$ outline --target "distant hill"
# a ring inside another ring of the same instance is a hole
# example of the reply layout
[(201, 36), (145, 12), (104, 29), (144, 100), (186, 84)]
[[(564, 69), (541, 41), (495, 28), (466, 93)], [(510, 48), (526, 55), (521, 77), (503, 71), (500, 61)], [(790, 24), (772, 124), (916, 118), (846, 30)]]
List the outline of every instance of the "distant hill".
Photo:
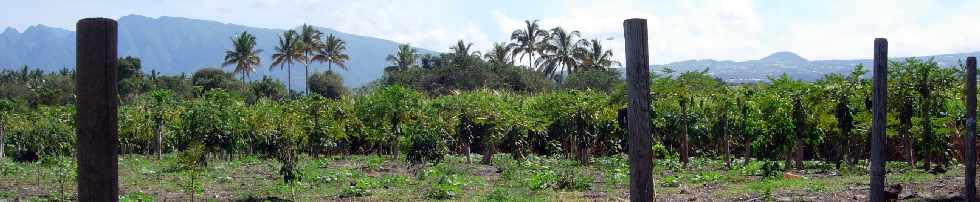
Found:
[[(205, 67), (219, 67), (225, 50), (231, 47), (230, 37), (246, 30), (257, 37), (258, 48), (262, 49), (262, 65), (251, 78), (256, 79), (269, 74), (270, 57), (278, 43), (278, 35), (285, 30), (259, 28), (202, 20), (174, 17), (151, 18), (137, 15), (130, 15), (119, 18), (119, 56), (136, 56), (142, 59), (144, 71), (156, 70), (164, 74), (173, 75), (192, 72)], [(0, 68), (18, 68), (25, 65), (46, 70), (56, 70), (64, 68), (73, 68), (75, 59), (75, 32), (36, 24), (21, 32), (8, 28), (0, 34)], [(367, 83), (381, 77), (384, 67), (388, 65), (384, 58), (396, 50), (398, 43), (383, 39), (349, 34), (326, 28), (319, 28), (325, 35), (333, 34), (345, 41), (350, 59), (348, 63), (350, 71), (334, 70), (344, 77), (345, 85), (356, 87)], [(294, 64), (292, 72), (294, 85), (293, 89), (301, 89), (303, 81), (303, 65)], [(286, 72), (275, 69), (271, 75), (282, 80), (286, 79)], [(326, 65), (313, 65), (310, 70), (322, 71), (326, 71)], [(424, 53), (434, 53), (431, 51), (420, 49)], [(223, 68), (230, 71), (231, 67)]]
[[(761, 59), (738, 62), (731, 61), (705, 60), (692, 60), (676, 62), (663, 65), (651, 65), (651, 71), (658, 72), (667, 66), (677, 73), (691, 71), (701, 71), (708, 68), (708, 73), (729, 82), (738, 83), (747, 82), (766, 81), (769, 76), (778, 76), (784, 73), (795, 79), (810, 81), (822, 78), (824, 74), (837, 73), (847, 74), (851, 72), (857, 64), (863, 64), (870, 72), (872, 65), (872, 60), (868, 59), (852, 60), (820, 60), (810, 61), (792, 52), (777, 52)], [(915, 57), (924, 60), (932, 58), (943, 67), (956, 66), (968, 56), (979, 56), (980, 52), (971, 53), (951, 54)], [(903, 60), (906, 58), (890, 58), (894, 60)], [(865, 75), (870, 76), (870, 73)]]

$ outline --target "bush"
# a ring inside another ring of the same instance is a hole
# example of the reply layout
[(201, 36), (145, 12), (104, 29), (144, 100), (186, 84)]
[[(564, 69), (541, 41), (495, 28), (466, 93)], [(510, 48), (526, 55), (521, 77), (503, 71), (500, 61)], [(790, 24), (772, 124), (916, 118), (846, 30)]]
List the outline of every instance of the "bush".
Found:
[(441, 175), (435, 183), (432, 183), (429, 189), (426, 193), (426, 197), (432, 199), (444, 200), (453, 198), (462, 192), (462, 184), (456, 175)]
[(411, 128), (413, 133), (410, 138), (407, 156), (407, 160), (413, 163), (424, 163), (426, 162), (437, 163), (443, 159), (448, 150), (445, 141), (445, 137), (433, 128), (427, 128), (423, 123), (423, 125)]
[(339, 98), (350, 93), (348, 91), (343, 85), (343, 79), (338, 75), (332, 72), (328, 71), (327, 72), (315, 73), (309, 76), (308, 84), (311, 92), (315, 93), (328, 98), (335, 99)]
[(360, 197), (368, 196), (372, 195), (370, 189), (376, 188), (380, 185), (378, 181), (374, 179), (369, 177), (359, 178), (353, 181), (351, 181), (349, 186), (342, 189), (339, 198)]
[(558, 176), (557, 180), (555, 184), (555, 189), (568, 190), (580, 191), (585, 190), (591, 187), (591, 183), (595, 180), (592, 176), (586, 173), (582, 173), (577, 170), (573, 167), (569, 168), (562, 168)]
[(237, 81), (231, 73), (224, 72), (223, 70), (215, 68), (204, 68), (199, 70), (192, 75), (191, 81), (194, 86), (200, 86), (204, 91), (208, 91), (216, 89), (222, 89), (229, 90), (236, 89), (236, 90), (241, 88), (241, 84)]
[(150, 202), (155, 201), (155, 196), (150, 194), (148, 194), (141, 192), (130, 192), (120, 196), (119, 201), (124, 202)]
[(269, 76), (262, 76), (264, 77), (260, 80), (252, 82), (249, 85), (253, 96), (257, 98), (268, 98), (274, 100), (278, 100), (286, 96), (289, 92), (283, 84), (278, 80), (274, 80)]
[(615, 87), (623, 82), (623, 74), (618, 69), (608, 68), (610, 69), (591, 70), (583, 71), (574, 73), (568, 76), (568, 78), (562, 83), (562, 87), (569, 89), (582, 90), (588, 90), (588, 89), (605, 92), (611, 92)]
[(783, 170), (779, 163), (775, 161), (766, 161), (764, 165), (763, 163), (762, 170), (762, 174), (763, 178), (781, 178), (782, 176), (782, 172)]
[(531, 175), (528, 179), (528, 183), (527, 184), (531, 190), (541, 190), (556, 187), (557, 175), (553, 171), (549, 170), (534, 170)]
[(5, 117), (6, 141), (6, 145), (13, 145), (13, 147), (6, 147), (5, 150), (13, 150), (13, 160), (23, 162), (31, 162), (36, 161), (45, 156), (68, 155), (73, 154), (76, 139), (73, 114), (75, 113), (73, 107), (41, 107), (26, 113), (11, 114)]
[(673, 176), (665, 176), (658, 180), (658, 184), (662, 187), (676, 187), (680, 185), (680, 178), (679, 176), (675, 176), (671, 175)]

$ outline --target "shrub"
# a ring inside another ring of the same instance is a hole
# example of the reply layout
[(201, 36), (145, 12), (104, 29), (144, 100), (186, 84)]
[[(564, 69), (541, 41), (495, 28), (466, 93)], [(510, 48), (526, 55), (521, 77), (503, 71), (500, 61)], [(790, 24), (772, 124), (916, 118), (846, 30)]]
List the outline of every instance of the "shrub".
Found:
[(120, 196), (119, 200), (122, 202), (150, 202), (155, 201), (155, 196), (141, 192), (137, 191), (139, 192), (130, 192)]
[(311, 92), (315, 93), (327, 98), (336, 99), (348, 94), (348, 90), (343, 86), (343, 79), (338, 75), (332, 72), (328, 71), (329, 72), (315, 73), (309, 76), (308, 84)]
[(569, 190), (573, 190), (578, 191), (585, 190), (591, 187), (591, 183), (595, 180), (592, 176), (586, 173), (582, 173), (577, 171), (574, 167), (563, 167), (560, 172), (555, 183), (555, 189)]
[(342, 189), (339, 198), (360, 197), (368, 196), (372, 195), (371, 189), (376, 188), (380, 185), (378, 181), (370, 177), (365, 177), (361, 178), (357, 178), (355, 181), (350, 181), (350, 185)]
[(673, 176), (665, 176), (658, 180), (660, 187), (676, 187), (680, 185), (680, 178), (679, 176), (675, 176), (671, 175)]
[(461, 188), (462, 184), (456, 175), (441, 175), (436, 182), (432, 183), (429, 189), (426, 193), (427, 198), (443, 200), (449, 199), (453, 198), (463, 191)]
[(778, 162), (774, 161), (767, 161), (763, 164), (762, 169), (762, 176), (765, 178), (781, 178), (782, 176), (782, 170), (783, 170)]
[[(432, 129), (417, 128), (413, 127), (412, 131), (414, 132), (411, 137), (407, 155), (407, 160), (414, 163), (421, 163), (428, 162), (437, 163), (443, 159), (448, 150), (446, 146), (445, 137)], [(419, 127), (426, 127), (425, 124)]]
[(623, 82), (622, 78), (623, 74), (617, 69), (610, 68), (610, 69), (589, 70), (585, 71), (577, 72), (568, 76), (568, 78), (562, 83), (562, 87), (570, 89), (583, 90), (590, 89), (605, 92), (611, 92), (615, 87)]

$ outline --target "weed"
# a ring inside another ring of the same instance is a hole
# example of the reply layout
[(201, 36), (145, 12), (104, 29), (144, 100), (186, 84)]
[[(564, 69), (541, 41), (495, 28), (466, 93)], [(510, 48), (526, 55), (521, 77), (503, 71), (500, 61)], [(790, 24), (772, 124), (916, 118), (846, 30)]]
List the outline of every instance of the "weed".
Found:
[(121, 196), (120, 195), (119, 201), (122, 202), (150, 202), (155, 201), (155, 196), (141, 192), (130, 192), (126, 194)]
[(431, 185), (425, 196), (431, 199), (441, 199), (439, 200), (451, 199), (455, 197), (462, 192), (462, 184), (459, 178), (455, 175), (444, 175), (439, 177), (439, 179)]
[(680, 185), (680, 177), (676, 176), (665, 176), (658, 181), (661, 187), (676, 187)]
[(360, 178), (354, 181), (351, 181), (349, 186), (342, 189), (339, 197), (341, 198), (358, 197), (362, 197), (371, 195), (371, 189), (378, 187), (378, 182), (369, 176), (365, 178)]
[(692, 182), (695, 183), (706, 183), (718, 181), (723, 178), (722, 177), (721, 173), (718, 171), (706, 171), (708, 172), (703, 172), (697, 175), (693, 176)]

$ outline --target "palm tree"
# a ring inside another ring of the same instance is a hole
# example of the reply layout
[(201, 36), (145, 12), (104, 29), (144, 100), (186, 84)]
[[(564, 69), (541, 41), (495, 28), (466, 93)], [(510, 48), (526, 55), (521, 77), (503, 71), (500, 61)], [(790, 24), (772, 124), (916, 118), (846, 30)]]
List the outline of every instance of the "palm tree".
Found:
[(332, 72), (332, 65), (335, 64), (340, 68), (344, 70), (347, 70), (346, 62), (349, 60), (349, 56), (345, 53), (346, 49), (345, 42), (331, 34), (323, 41), (322, 45), (319, 49), (317, 54), (314, 56), (313, 61), (317, 61), (329, 64), (328, 65), (328, 71)]
[[(303, 46), (302, 50), (303, 54), (306, 59), (305, 68), (305, 80), (309, 79), (309, 67), (311, 62), (312, 64), (313, 55), (321, 46), (321, 40), (322, 32), (307, 24), (303, 24), (300, 29), (300, 38), (302, 42)], [(308, 82), (305, 86), (305, 92), (309, 92), (309, 87)]]
[(484, 58), (495, 67), (503, 66), (508, 65), (513, 65), (514, 62), (512, 56), (511, 52), (514, 50), (515, 46), (514, 44), (502, 43), (495, 43), (492, 49), (484, 55)]
[(577, 51), (576, 56), (581, 62), (581, 70), (597, 70), (609, 68), (615, 65), (621, 64), (617, 61), (613, 60), (613, 54), (611, 50), (607, 50), (603, 48), (602, 44), (596, 38), (591, 40), (582, 42), (583, 47)]
[(515, 41), (514, 44), (513, 55), (521, 54), (521, 59), (524, 59), (527, 55), (528, 65), (528, 69), (535, 69), (534, 62), (534, 55), (541, 52), (539, 45), (548, 34), (545, 30), (541, 29), (537, 20), (530, 21), (525, 19), (525, 29), (515, 30), (511, 36), (511, 40)]
[(269, 68), (279, 66), (281, 70), (285, 65), (287, 72), (287, 89), (291, 89), (291, 64), (295, 62), (304, 63), (306, 62), (306, 58), (302, 52), (303, 46), (302, 42), (299, 40), (298, 33), (292, 29), (283, 33), (279, 38), (279, 44), (276, 48), (276, 53), (271, 56), (273, 61)]
[(406, 70), (415, 65), (417, 55), (417, 51), (408, 44), (402, 44), (398, 46), (398, 51), (394, 54), (388, 55), (386, 60), (392, 64), (392, 66), (390, 66), (385, 70), (391, 69), (399, 71)]
[(254, 71), (256, 66), (260, 65), (260, 58), (258, 55), (263, 50), (259, 49), (256, 49), (256, 37), (244, 31), (243, 33), (231, 39), (233, 44), (233, 49), (226, 50), (224, 61), (222, 65), (223, 66), (235, 65), (234, 73), (242, 73), (243, 90), (244, 90), (246, 79), (249, 74)]
[(560, 81), (562, 72), (569, 73), (577, 71), (579, 64), (575, 56), (576, 52), (580, 52), (580, 49), (582, 41), (575, 39), (581, 35), (578, 31), (567, 32), (562, 27), (556, 27), (551, 30), (551, 33), (542, 45), (543, 53), (539, 60), (541, 64), (541, 71), (548, 75), (552, 76), (556, 81)]
[(451, 55), (453, 59), (453, 64), (461, 67), (466, 66), (467, 61), (469, 57), (479, 57), (479, 52), (471, 52), (470, 50), (473, 44), (471, 43), (466, 43), (462, 40), (459, 40), (454, 46), (450, 47), (452, 51)]

